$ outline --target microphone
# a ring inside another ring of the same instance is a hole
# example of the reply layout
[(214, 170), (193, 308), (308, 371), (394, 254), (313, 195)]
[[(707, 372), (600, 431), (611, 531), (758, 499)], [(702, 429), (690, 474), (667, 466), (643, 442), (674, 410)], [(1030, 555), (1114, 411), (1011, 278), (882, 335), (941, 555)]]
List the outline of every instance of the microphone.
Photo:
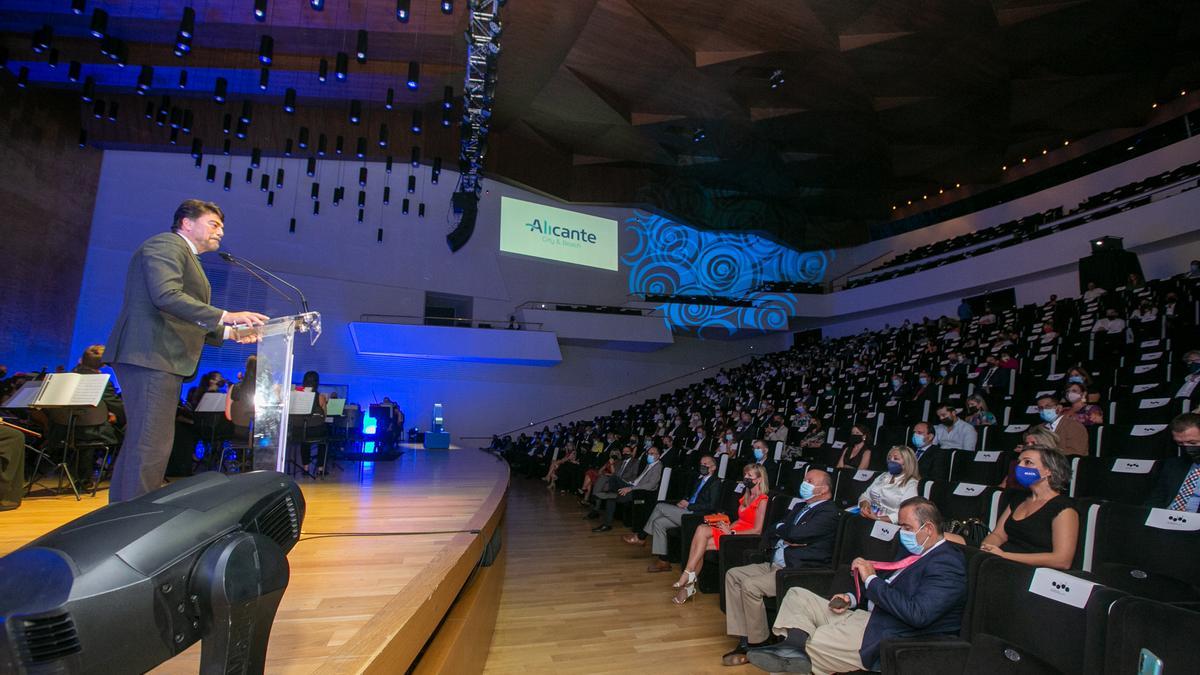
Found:
[(274, 273), (248, 260), (237, 257), (225, 251), (218, 251), (218, 255), (225, 261), (239, 266), (245, 269), (256, 278), (290, 301), (295, 301), (291, 297), (284, 293), (260, 275), (256, 270), (278, 281), (296, 292), (302, 307), (302, 311), (307, 314), (310, 310), (307, 301), (302, 291), (297, 287)]

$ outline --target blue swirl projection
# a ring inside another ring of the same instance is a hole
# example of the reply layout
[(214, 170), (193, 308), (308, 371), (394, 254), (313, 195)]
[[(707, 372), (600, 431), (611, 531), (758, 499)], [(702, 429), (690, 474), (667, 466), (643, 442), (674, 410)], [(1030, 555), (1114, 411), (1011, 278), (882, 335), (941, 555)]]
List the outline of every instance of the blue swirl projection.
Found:
[(788, 320), (798, 310), (794, 294), (754, 292), (765, 282), (777, 281), (819, 283), (824, 279), (831, 254), (824, 251), (797, 252), (756, 235), (740, 232), (700, 231), (651, 213), (635, 211), (623, 224), (634, 236), (634, 245), (621, 259), (629, 268), (629, 291), (635, 294), (717, 296), (747, 299), (754, 302), (754, 307), (734, 307), (700, 304), (668, 303), (659, 308), (670, 328), (690, 329), (703, 337), (735, 334), (739, 330), (787, 330)]

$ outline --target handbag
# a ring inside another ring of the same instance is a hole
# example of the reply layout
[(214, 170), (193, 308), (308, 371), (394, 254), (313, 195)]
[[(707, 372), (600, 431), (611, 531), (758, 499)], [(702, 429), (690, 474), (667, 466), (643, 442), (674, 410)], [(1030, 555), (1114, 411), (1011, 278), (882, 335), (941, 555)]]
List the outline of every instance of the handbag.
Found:
[(723, 513), (716, 513), (712, 514), (708, 514), (704, 516), (704, 523), (714, 527), (722, 523), (728, 524), (730, 520), (727, 514)]
[(970, 518), (963, 520), (955, 520), (949, 521), (943, 524), (943, 532), (956, 534), (962, 537), (970, 547), (979, 547), (985, 537), (990, 533), (990, 529), (980, 520), (976, 518)]

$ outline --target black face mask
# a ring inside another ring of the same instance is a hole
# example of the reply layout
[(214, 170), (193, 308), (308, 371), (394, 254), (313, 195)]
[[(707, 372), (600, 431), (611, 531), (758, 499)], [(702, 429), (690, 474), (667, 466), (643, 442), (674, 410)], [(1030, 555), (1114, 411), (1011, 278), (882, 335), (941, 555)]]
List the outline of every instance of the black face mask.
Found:
[(710, 467), (702, 465), (699, 468), (699, 472), (700, 476), (707, 476), (710, 472)]
[(751, 478), (745, 478), (741, 481), (748, 491), (754, 487), (754, 480)]
[(1190, 457), (1193, 463), (1200, 463), (1200, 446), (1194, 445), (1180, 445), (1179, 448), (1186, 456)]
[(849, 437), (849, 442), (854, 445), (856, 445), (864, 440), (864, 436), (860, 434), (851, 434)]
[(953, 427), (956, 421), (952, 418), (945, 418), (941, 420), (942, 424), (947, 427)]

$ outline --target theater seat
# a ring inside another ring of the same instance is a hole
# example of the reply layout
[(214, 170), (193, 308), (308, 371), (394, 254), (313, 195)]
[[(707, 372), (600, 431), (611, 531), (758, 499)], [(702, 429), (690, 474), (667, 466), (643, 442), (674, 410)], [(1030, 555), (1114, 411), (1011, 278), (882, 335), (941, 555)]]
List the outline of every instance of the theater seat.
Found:
[(1140, 424), (1127, 425), (1106, 425), (1098, 429), (1096, 456), (1109, 457), (1163, 459), (1178, 454), (1170, 433), (1168, 423)]
[(1172, 603), (1200, 602), (1200, 514), (1187, 513), (1108, 502), (1088, 505), (1085, 524), (1082, 560), (1082, 569), (1104, 583), (1134, 595)]
[(1155, 671), (1139, 669), (1144, 650), (1162, 662), (1164, 674), (1200, 672), (1200, 652), (1190, 638), (1200, 635), (1200, 612), (1193, 611), (1142, 598), (1125, 597), (1118, 600), (1111, 606), (1105, 648), (1104, 675), (1121, 675)]
[(1011, 673), (1035, 675), (1097, 673), (1103, 668), (1108, 612), (1111, 605), (1126, 594), (1077, 576), (1045, 568), (1037, 568), (985, 554), (977, 554), (983, 556), (970, 583), (970, 597), (960, 640), (903, 640), (885, 642), (881, 650), (883, 672), (896, 675), (962, 675), (966, 673)]
[(1153, 487), (1155, 476), (1154, 470), (1159, 462), (1152, 459), (1075, 457), (1071, 459), (1072, 477), (1069, 495), (1074, 498), (1090, 498), (1136, 505), (1142, 504)]

